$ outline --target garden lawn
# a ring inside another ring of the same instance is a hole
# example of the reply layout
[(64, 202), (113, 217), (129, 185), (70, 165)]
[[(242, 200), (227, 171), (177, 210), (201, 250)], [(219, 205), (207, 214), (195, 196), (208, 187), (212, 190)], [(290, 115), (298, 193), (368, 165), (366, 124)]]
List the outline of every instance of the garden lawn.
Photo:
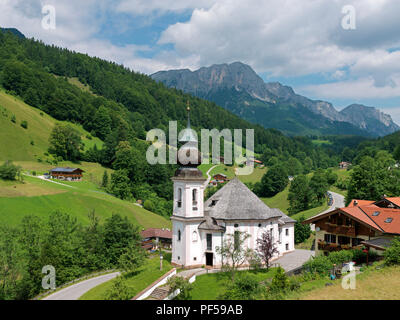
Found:
[[(159, 268), (160, 264), (159, 256), (154, 256), (146, 260), (145, 264), (136, 272), (134, 274), (130, 274), (126, 276), (126, 284), (130, 291), (132, 298), (137, 294), (155, 281), (170, 270), (173, 268), (168, 261), (164, 260), (163, 263), (163, 269), (161, 272)], [(110, 280), (92, 289), (79, 298), (82, 300), (105, 300), (106, 291), (111, 287), (114, 280)]]
[[(231, 282), (231, 277), (230, 273), (212, 273), (201, 275), (196, 277), (196, 280), (193, 284), (194, 288), (191, 292), (192, 300), (218, 300), (219, 295), (223, 294), (226, 290), (227, 284)], [(255, 275), (260, 282), (264, 281), (273, 277), (276, 271), (276, 268), (271, 268), (268, 272), (264, 271), (257, 272), (249, 271), (238, 271), (236, 277), (240, 276), (240, 274), (249, 272)]]

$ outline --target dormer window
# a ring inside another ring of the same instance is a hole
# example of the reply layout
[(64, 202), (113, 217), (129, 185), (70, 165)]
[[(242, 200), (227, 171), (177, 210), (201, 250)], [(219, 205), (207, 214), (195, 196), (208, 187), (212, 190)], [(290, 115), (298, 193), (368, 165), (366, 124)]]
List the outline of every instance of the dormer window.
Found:
[(210, 207), (212, 207), (216, 205), (218, 201), (219, 200), (212, 200), (211, 205), (210, 203)]
[(375, 211), (373, 214), (373, 216), (377, 216), (381, 213), (379, 211)]
[(393, 220), (393, 218), (387, 218), (385, 221), (385, 223), (391, 223)]

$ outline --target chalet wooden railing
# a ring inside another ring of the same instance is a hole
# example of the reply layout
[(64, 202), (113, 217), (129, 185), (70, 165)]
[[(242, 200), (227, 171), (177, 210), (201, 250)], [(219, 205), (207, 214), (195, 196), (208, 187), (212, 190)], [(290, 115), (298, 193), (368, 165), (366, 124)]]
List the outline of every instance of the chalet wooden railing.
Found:
[(328, 251), (332, 251), (349, 250), (359, 248), (359, 246), (344, 245), (329, 243), (319, 242), (318, 244), (318, 248), (319, 250)]
[(329, 233), (335, 234), (338, 235), (344, 235), (352, 237), (354, 237), (356, 236), (356, 232), (355, 227), (351, 226), (338, 225), (326, 223), (325, 227), (324, 229)]

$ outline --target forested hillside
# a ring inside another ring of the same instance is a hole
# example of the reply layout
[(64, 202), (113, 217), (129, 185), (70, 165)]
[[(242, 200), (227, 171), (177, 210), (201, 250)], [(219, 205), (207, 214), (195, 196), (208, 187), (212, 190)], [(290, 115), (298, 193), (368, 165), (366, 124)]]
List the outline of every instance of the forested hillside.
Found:
[(0, 83), (8, 93), (18, 96), (26, 103), (43, 111), (58, 120), (64, 120), (79, 124), (93, 136), (104, 141), (103, 149), (94, 148), (83, 153), (76, 159), (69, 159), (62, 155), (54, 155), (67, 160), (79, 161), (79, 157), (86, 161), (98, 162), (115, 170), (110, 183), (110, 192), (123, 199), (133, 198), (147, 200), (150, 209), (165, 215), (171, 212), (172, 187), (170, 179), (176, 166), (149, 165), (144, 157), (148, 144), (144, 141), (147, 131), (154, 128), (164, 129), (167, 133), (168, 121), (178, 120), (179, 129), (184, 128), (186, 121), (186, 104), (188, 100), (192, 108), (191, 122), (194, 129), (208, 128), (255, 129), (255, 152), (263, 154), (264, 160), (272, 156), (282, 162), (295, 159), (306, 164), (308, 170), (336, 165), (340, 158), (334, 151), (314, 145), (310, 139), (303, 137), (291, 138), (274, 129), (266, 129), (243, 120), (213, 103), (192, 96), (155, 82), (150, 77), (132, 71), (120, 65), (52, 46), (45, 45), (38, 41), (18, 37), (11, 33), (0, 33)]

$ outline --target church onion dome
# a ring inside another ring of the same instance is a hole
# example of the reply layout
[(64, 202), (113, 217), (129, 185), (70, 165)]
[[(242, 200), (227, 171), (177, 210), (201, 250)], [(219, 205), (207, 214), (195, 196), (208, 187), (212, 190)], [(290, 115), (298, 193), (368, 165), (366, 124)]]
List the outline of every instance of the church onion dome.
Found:
[(192, 142), (188, 142), (178, 150), (177, 155), (177, 162), (180, 166), (185, 167), (196, 167), (200, 165), (202, 161), (202, 157), (200, 152), (197, 147), (197, 144), (196, 144)]
[(178, 150), (177, 155), (177, 163), (182, 167), (196, 167), (201, 164), (202, 158), (200, 151), (198, 149), (198, 140), (196, 136), (196, 132), (191, 129), (190, 122), (190, 110), (189, 105), (187, 109), (188, 115), (188, 119), (187, 128), (183, 130), (178, 141), (185, 144)]

